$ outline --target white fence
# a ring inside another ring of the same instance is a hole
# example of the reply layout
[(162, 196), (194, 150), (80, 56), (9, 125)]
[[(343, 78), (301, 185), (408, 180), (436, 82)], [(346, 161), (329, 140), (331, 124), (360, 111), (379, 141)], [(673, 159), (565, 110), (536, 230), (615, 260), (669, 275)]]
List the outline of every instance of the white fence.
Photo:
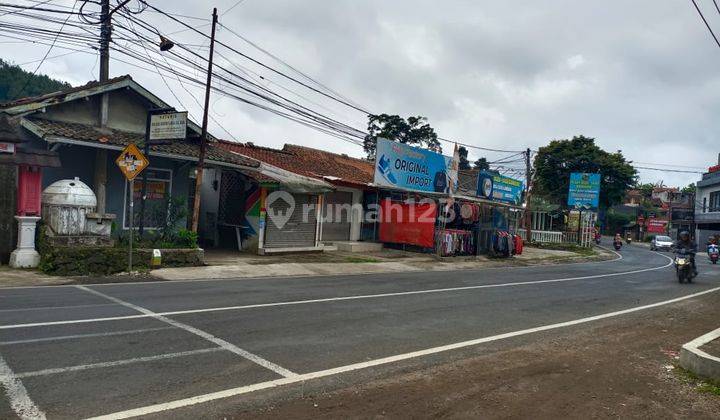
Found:
[[(587, 232), (581, 235), (577, 232), (545, 231), (531, 230), (531, 242), (546, 243), (564, 243), (580, 245), (587, 247), (591, 246), (592, 238), (594, 234), (592, 230), (587, 230)], [(517, 232), (522, 239), (526, 241), (526, 229), (519, 229)], [(579, 235), (582, 240), (581, 244), (579, 240)]]

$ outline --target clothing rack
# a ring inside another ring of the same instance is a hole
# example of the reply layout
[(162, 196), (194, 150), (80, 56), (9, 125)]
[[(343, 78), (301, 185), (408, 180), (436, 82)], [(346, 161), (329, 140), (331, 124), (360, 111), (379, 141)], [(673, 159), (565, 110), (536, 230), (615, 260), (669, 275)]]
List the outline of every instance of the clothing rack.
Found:
[(436, 244), (436, 248), (442, 256), (475, 255), (476, 251), (476, 238), (472, 231), (453, 229), (437, 230), (435, 240)]

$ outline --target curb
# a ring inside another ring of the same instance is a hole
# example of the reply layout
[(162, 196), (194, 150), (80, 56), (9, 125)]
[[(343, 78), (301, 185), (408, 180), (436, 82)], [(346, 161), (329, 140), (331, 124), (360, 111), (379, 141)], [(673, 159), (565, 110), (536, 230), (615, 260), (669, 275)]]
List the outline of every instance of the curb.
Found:
[(720, 381), (720, 357), (713, 356), (699, 349), (702, 346), (716, 339), (720, 339), (720, 328), (695, 339), (683, 345), (680, 352), (680, 366), (700, 376), (718, 381)]

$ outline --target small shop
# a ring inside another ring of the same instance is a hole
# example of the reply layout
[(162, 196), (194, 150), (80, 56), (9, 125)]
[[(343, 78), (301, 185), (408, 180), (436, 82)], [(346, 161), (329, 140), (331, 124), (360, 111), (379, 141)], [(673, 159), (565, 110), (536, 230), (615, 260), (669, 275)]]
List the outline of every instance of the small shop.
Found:
[[(522, 182), (488, 172), (466, 171), (456, 175), (451, 172), (451, 158), (430, 151), (401, 144), (388, 145), (385, 140), (379, 140), (378, 147), (375, 182), (379, 189), (378, 196), (379, 218), (377, 239), (390, 247), (397, 247), (448, 256), (457, 256), (487, 254), (499, 257), (508, 257), (522, 251), (522, 240), (515, 234), (522, 212), (519, 206), (522, 190)], [(450, 186), (456, 176), (458, 180), (455, 187)]]

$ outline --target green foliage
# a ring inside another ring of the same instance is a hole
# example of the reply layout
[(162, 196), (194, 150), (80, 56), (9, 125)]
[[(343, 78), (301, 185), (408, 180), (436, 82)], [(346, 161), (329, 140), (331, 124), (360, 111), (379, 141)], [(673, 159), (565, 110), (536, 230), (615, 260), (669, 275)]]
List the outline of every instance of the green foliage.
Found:
[[(146, 202), (146, 220), (151, 221), (153, 226), (160, 226), (156, 229), (146, 229), (142, 239), (139, 235), (138, 231), (134, 230), (133, 242), (135, 247), (142, 248), (176, 249), (185, 248), (198, 248), (197, 234), (182, 228), (182, 223), (188, 215), (187, 202), (184, 197), (175, 197), (170, 199), (158, 202)], [(118, 236), (117, 246), (127, 247), (129, 243), (129, 232), (125, 231)]]
[(462, 170), (467, 170), (471, 169), (470, 163), (468, 160), (468, 150), (464, 146), (460, 146), (458, 149), (459, 159), (459, 169)]
[(688, 194), (692, 193), (692, 194), (696, 193), (697, 188), (696, 185), (697, 184), (692, 183), (687, 186), (683, 188), (682, 188), (681, 192), (684, 193)]
[(535, 174), (534, 181), (535, 193), (553, 202), (564, 205), (567, 201), (570, 174), (574, 172), (601, 173), (600, 207), (606, 208), (621, 203), (627, 190), (636, 183), (637, 173), (631, 164), (626, 161), (621, 152), (609, 153), (603, 150), (595, 144), (595, 139), (582, 136), (577, 136), (570, 140), (554, 140), (539, 150), (534, 160)]
[(635, 186), (635, 188), (639, 190), (644, 199), (648, 200), (651, 199), (653, 190), (656, 186), (654, 184), (650, 183), (643, 183), (645, 184), (640, 184)]
[(54, 92), (70, 88), (71, 86), (67, 83), (53, 79), (44, 75), (34, 75), (30, 72), (24, 70), (18, 66), (8, 63), (0, 58), (0, 103), (8, 102), (22, 97), (35, 96)]
[(489, 164), (486, 158), (482, 157), (481, 157), (474, 162), (474, 169), (483, 170), (489, 170), (490, 168)]
[(377, 141), (378, 137), (415, 146), (423, 147), (436, 152), (443, 152), (437, 135), (434, 130), (427, 122), (427, 118), (420, 116), (412, 116), (405, 119), (397, 115), (380, 114), (380, 115), (368, 115), (368, 134), (365, 138), (363, 144), (364, 149), (367, 154), (369, 159), (374, 159)]
[(606, 214), (606, 219), (607, 223), (605, 227), (605, 233), (610, 234), (621, 233), (624, 226), (634, 220), (634, 216), (622, 213), (617, 212), (613, 209), (609, 209)]

